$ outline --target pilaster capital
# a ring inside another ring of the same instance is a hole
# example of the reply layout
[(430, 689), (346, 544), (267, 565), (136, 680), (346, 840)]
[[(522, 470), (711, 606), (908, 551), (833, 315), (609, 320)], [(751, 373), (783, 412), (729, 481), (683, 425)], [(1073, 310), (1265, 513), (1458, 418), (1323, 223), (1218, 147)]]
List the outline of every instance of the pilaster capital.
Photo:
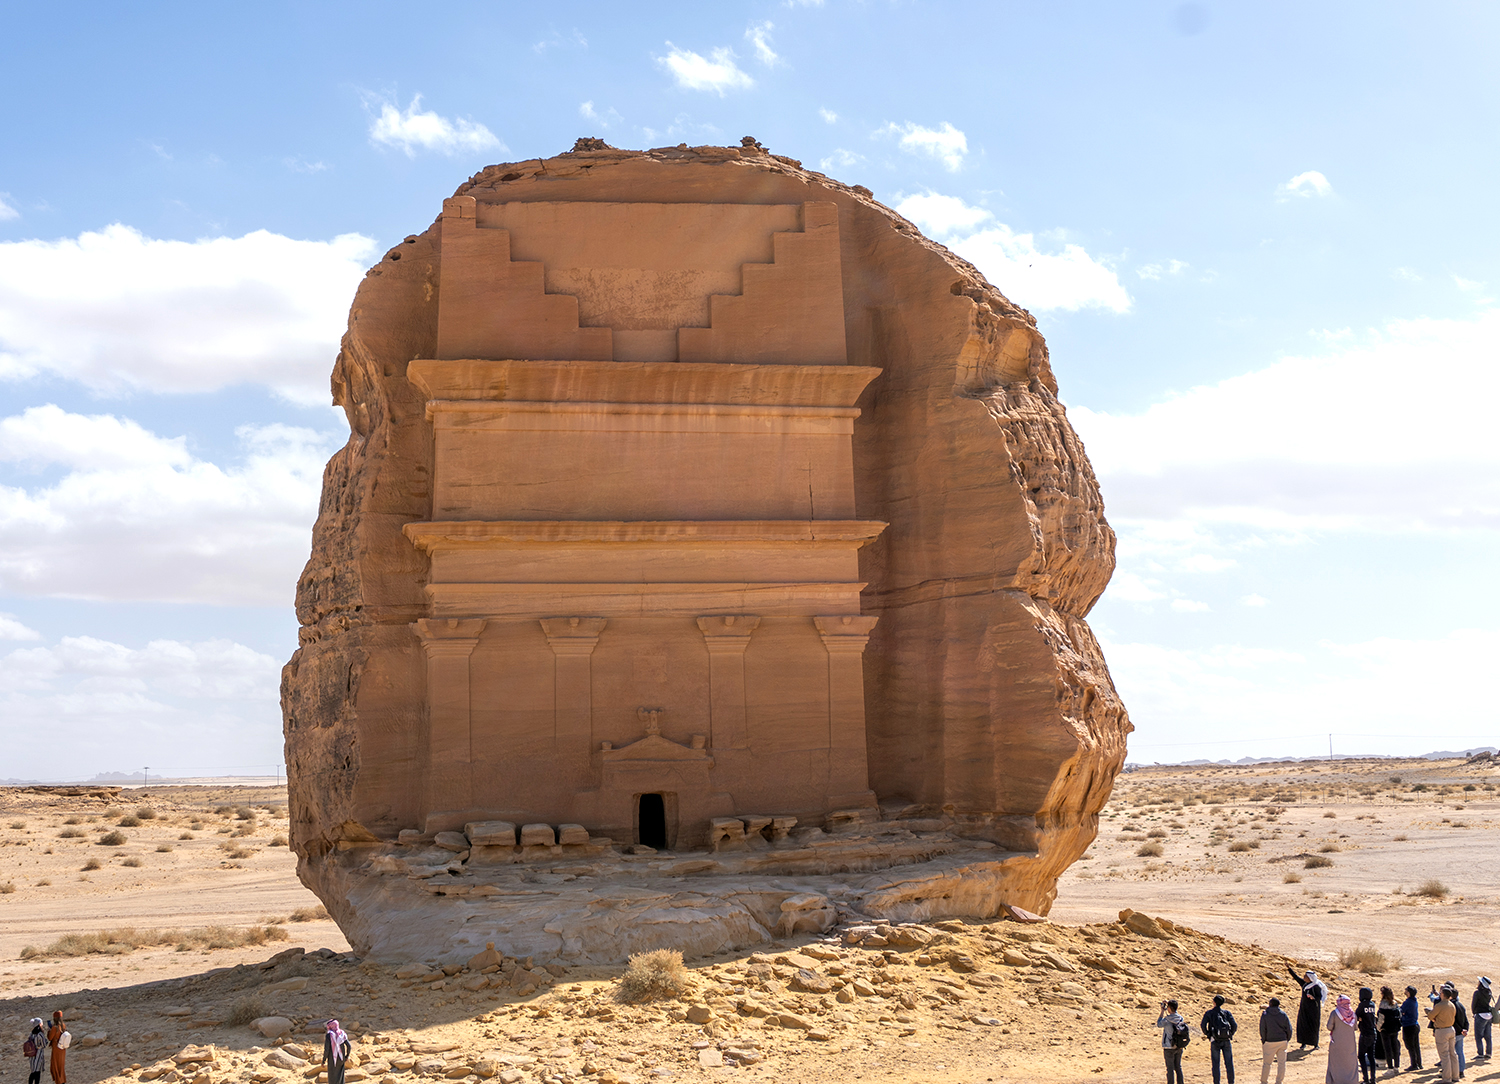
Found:
[(607, 623), (607, 619), (598, 617), (563, 617), (540, 620), (540, 624), (555, 655), (561, 657), (586, 657), (591, 655)]
[(743, 654), (761, 620), (760, 616), (748, 615), (715, 615), (699, 617), (696, 621), (710, 654)]
[(819, 616), (812, 618), (829, 654), (860, 654), (865, 649), (871, 632), (878, 621), (878, 616), (852, 614), (848, 615)]
[(476, 646), (486, 624), (486, 619), (434, 619), (419, 619), (412, 627), (415, 633), (421, 641), (428, 657), (468, 657)]

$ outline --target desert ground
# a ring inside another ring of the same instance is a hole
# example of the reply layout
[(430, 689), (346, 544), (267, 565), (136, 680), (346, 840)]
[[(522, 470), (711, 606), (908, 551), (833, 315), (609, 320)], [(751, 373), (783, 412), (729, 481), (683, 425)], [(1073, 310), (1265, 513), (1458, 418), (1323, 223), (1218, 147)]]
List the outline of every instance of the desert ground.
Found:
[[(0, 1019), (14, 1038), (0, 1080), (24, 1080), (20, 1043), (27, 1019), (62, 1009), (77, 1040), (68, 1058), (70, 1084), (141, 1080), (274, 1084), (319, 1078), (320, 1020), (337, 1015), (356, 1039), (352, 1079), (416, 1084), (417, 1079), (632, 1082), (736, 1076), (793, 1081), (1132, 1081), (1161, 1079), (1157, 1002), (1176, 996), (1193, 1023), (1221, 992), (1241, 1023), (1236, 1070), (1246, 1081), (1259, 1077), (1257, 1018), (1268, 996), (1296, 1008), (1287, 966), (1316, 968), (1335, 992), (1455, 980), (1467, 998), (1478, 975), (1500, 970), (1494, 824), (1500, 816), (1500, 769), (1487, 762), (1376, 760), (1140, 769), (1120, 777), (1091, 851), (1066, 874), (1047, 923), (952, 921), (885, 928), (860, 925), (688, 963), (676, 993), (642, 1001), (623, 1000), (625, 968), (569, 968), (556, 961), (479, 959), (451, 976), (425, 966), (394, 970), (357, 959), (297, 877), (287, 846), (285, 789), (262, 787), (0, 789)], [(1287, 1080), (1301, 1084), (1322, 1079), (1324, 1054), (1293, 1057)], [(1184, 1059), (1189, 1079), (1209, 1080), (1207, 1045), (1198, 1037)], [(246, 1022), (268, 1015), (285, 1019), (268, 1038)], [(1483, 1060), (1469, 1065), (1468, 1080), (1500, 1078)], [(1437, 1080), (1430, 1040), (1423, 1070), (1417, 1081)]]

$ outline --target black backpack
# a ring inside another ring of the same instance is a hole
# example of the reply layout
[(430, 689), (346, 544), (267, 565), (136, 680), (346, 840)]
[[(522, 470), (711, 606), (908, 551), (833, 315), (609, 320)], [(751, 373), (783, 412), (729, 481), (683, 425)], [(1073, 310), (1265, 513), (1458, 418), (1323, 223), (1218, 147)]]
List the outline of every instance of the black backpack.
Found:
[(1173, 1027), (1172, 1044), (1174, 1048), (1181, 1049), (1186, 1048), (1189, 1044), (1191, 1040), (1191, 1035), (1190, 1030), (1184, 1021), (1184, 1023), (1174, 1023)]

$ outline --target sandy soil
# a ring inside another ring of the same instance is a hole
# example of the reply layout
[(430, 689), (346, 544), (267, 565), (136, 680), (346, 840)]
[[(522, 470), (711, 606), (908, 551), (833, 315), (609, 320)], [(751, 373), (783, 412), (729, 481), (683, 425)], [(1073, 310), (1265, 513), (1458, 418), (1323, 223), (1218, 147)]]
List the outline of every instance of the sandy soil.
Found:
[[(26, 1018), (63, 1008), (81, 1041), (70, 1054), (70, 1084), (115, 1080), (276, 1082), (317, 1078), (318, 1065), (278, 1070), (263, 1060), (278, 1043), (229, 1021), (238, 1009), (284, 1013), (309, 1054), (320, 1043), (317, 1020), (337, 1013), (357, 1036), (355, 1078), (414, 1084), (418, 1077), (478, 1082), (695, 1080), (740, 1074), (793, 1081), (1160, 1080), (1157, 1001), (1175, 995), (1194, 1021), (1221, 992), (1241, 1021), (1238, 1072), (1248, 1082), (1260, 1072), (1255, 1022), (1267, 996), (1295, 1002), (1287, 964), (1318, 968), (1336, 991), (1455, 979), (1467, 995), (1477, 974), (1500, 970), (1494, 823), (1500, 816), (1499, 770), (1453, 762), (1379, 762), (1142, 770), (1122, 777), (1091, 853), (1068, 874), (1047, 925), (941, 923), (908, 935), (930, 943), (906, 948), (846, 943), (850, 931), (790, 941), (771, 950), (689, 961), (689, 987), (682, 997), (632, 1006), (618, 1001), (619, 969), (560, 969), (524, 998), (484, 974), (406, 977), (354, 960), (332, 922), (287, 920), (318, 902), (296, 882), (293, 857), (276, 840), (285, 834), (285, 791), (271, 788), (127, 790), (114, 799), (0, 791), (0, 886), (15, 885), (0, 897), (0, 1018), (17, 1038), (1, 1079), (24, 1079), (18, 1048)], [(63, 957), (45, 951), (59, 936), (125, 927), (181, 929), (183, 945)], [(1369, 945), (1396, 959), (1378, 980), (1340, 967), (1339, 953)], [(188, 944), (192, 930), (218, 926), (221, 941), (263, 936), (268, 924), (288, 938), (210, 950)], [(1115, 921), (1124, 907), (1170, 919), (1165, 938), (1142, 936)], [(159, 816), (119, 829), (129, 841), (111, 848), (94, 841), (143, 803)], [(1288, 1081), (1320, 1081), (1326, 1062), (1321, 1050), (1293, 1060)], [(1196, 1040), (1185, 1059), (1189, 1079), (1209, 1079), (1207, 1044)], [(212, 1044), (213, 1060), (171, 1061), (190, 1044)], [(1484, 1061), (1469, 1065), (1468, 1080), (1500, 1078)], [(1447, 895), (1417, 895), (1426, 880), (1442, 881)], [(324, 953), (270, 960), (290, 947)], [(1304, 869), (1308, 856), (1333, 864)], [(1159, 842), (1160, 856), (1135, 853)]]

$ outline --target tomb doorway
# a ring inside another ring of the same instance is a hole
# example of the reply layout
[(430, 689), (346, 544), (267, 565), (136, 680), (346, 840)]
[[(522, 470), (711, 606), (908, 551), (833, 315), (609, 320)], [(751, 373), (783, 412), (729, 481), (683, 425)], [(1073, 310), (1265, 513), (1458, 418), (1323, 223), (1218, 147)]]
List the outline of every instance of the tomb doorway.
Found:
[(648, 793), (638, 796), (637, 819), (637, 843), (661, 850), (668, 850), (668, 839), (665, 797), (660, 793)]

